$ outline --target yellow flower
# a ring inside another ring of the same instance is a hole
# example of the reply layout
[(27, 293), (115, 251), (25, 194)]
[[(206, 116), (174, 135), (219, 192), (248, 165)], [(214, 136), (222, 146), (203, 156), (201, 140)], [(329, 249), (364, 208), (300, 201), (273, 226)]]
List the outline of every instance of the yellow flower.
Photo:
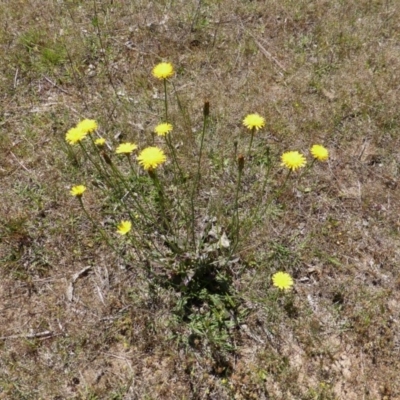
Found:
[(79, 129), (86, 134), (90, 133), (96, 130), (98, 126), (96, 120), (84, 119), (77, 124), (76, 128)]
[(329, 156), (329, 152), (328, 151), (324, 146), (320, 145), (313, 145), (311, 149), (311, 153), (315, 159), (319, 160), (320, 161), (325, 161), (327, 160)]
[(117, 227), (117, 232), (122, 235), (125, 235), (131, 230), (132, 226), (131, 222), (129, 221), (121, 221), (119, 225)]
[(300, 153), (297, 151), (288, 151), (290, 152), (285, 152), (281, 157), (281, 161), (282, 161), (281, 165), (293, 171), (297, 170), (296, 169), (304, 167), (306, 164), (306, 160), (304, 156)]
[(65, 137), (67, 142), (72, 145), (77, 143), (84, 139), (86, 135), (82, 130), (75, 127), (73, 128), (72, 128), (66, 133), (66, 137)]
[(282, 272), (276, 272), (272, 277), (273, 285), (278, 288), (283, 290), (287, 290), (291, 288), (292, 287), (294, 283), (292, 278), (288, 273)]
[(94, 143), (98, 146), (103, 146), (105, 144), (106, 140), (103, 138), (100, 138), (96, 139)]
[(166, 161), (166, 157), (164, 153), (160, 148), (156, 147), (148, 147), (141, 151), (141, 152), (137, 158), (140, 165), (146, 170), (153, 170)]
[(245, 117), (243, 121), (243, 125), (247, 128), (251, 130), (254, 129), (259, 130), (259, 129), (264, 127), (265, 125), (265, 119), (255, 112), (254, 114), (250, 114)]
[(137, 150), (137, 146), (136, 144), (127, 142), (128, 143), (123, 143), (118, 146), (116, 150), (116, 153), (119, 154), (128, 154), (132, 153), (136, 148)]
[(161, 123), (155, 127), (154, 132), (159, 136), (165, 136), (173, 130), (173, 128), (172, 124), (166, 123)]
[(78, 185), (73, 187), (72, 186), (70, 193), (73, 196), (77, 197), (81, 197), (86, 190), (86, 187), (83, 185)]
[(161, 62), (163, 63), (160, 63), (154, 67), (152, 72), (154, 77), (158, 78), (159, 79), (166, 79), (172, 76), (174, 73), (173, 65), (171, 63), (165, 62)]

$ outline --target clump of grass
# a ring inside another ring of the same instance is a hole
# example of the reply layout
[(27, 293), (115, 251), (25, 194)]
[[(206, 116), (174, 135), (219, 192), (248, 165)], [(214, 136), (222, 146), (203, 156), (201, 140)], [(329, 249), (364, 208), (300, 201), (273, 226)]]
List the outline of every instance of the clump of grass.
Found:
[(67, 60), (67, 52), (63, 43), (58, 40), (52, 40), (39, 30), (32, 29), (26, 31), (20, 36), (19, 41), (20, 45), (24, 48), (27, 55), (22, 61), (22, 65), (27, 69), (32, 68), (36, 69), (40, 72), (52, 71), (53, 68), (60, 66)]
[[(233, 274), (239, 279), (246, 263), (238, 257), (243, 235), (248, 235), (273, 202), (279, 200), (288, 184), (294, 184), (313, 166), (315, 161), (327, 161), (329, 152), (323, 145), (315, 145), (311, 148), (312, 162), (307, 165), (307, 158), (298, 151), (284, 151), (279, 160), (267, 152), (267, 161), (260, 163), (254, 161), (260, 156), (253, 152), (252, 145), (258, 130), (263, 129), (266, 123), (263, 117), (256, 113), (245, 116), (242, 123), (250, 133), (239, 149), (237, 141), (233, 142), (235, 153), (228, 162), (230, 166), (228, 173), (232, 185), (233, 195), (222, 190), (218, 194), (220, 204), (226, 205), (224, 210), (215, 207), (212, 201), (202, 196), (202, 186), (209, 179), (219, 180), (213, 171), (209, 172), (204, 166), (213, 162), (204, 151), (205, 139), (210, 130), (210, 103), (206, 101), (203, 108), (203, 121), (197, 139), (192, 142), (196, 155), (192, 160), (180, 153), (175, 141), (174, 132), (178, 128), (170, 118), (169, 107), (173, 99), (168, 89), (175, 72), (171, 63), (165, 62), (156, 65), (151, 74), (163, 84), (164, 119), (154, 128), (151, 137), (152, 145), (141, 149), (133, 142), (120, 143), (117, 147), (108, 137), (93, 137), (98, 131), (98, 123), (94, 120), (85, 119), (67, 132), (66, 139), (73, 149), (78, 147), (84, 158), (84, 167), (103, 183), (101, 196), (107, 195), (113, 202), (115, 225), (114, 232), (101, 226), (96, 218), (85, 207), (84, 194), (88, 188), (82, 184), (72, 187), (71, 194), (77, 198), (84, 213), (101, 234), (105, 242), (118, 254), (122, 238), (131, 249), (122, 256), (147, 272), (149, 288), (164, 287), (177, 293), (178, 299), (173, 310), (179, 321), (187, 323), (194, 335), (206, 340), (213, 349), (234, 350), (231, 334), (243, 312), (238, 312), (241, 302), (232, 285)], [(273, 277), (273, 285), (284, 291), (290, 290), (294, 283), (292, 278), (287, 272), (277, 271)], [(263, 181), (254, 183), (251, 188), (254, 203), (248, 206), (242, 185), (243, 179), (252, 180), (258, 173)], [(277, 187), (268, 187), (270, 176), (282, 167), (288, 171)]]

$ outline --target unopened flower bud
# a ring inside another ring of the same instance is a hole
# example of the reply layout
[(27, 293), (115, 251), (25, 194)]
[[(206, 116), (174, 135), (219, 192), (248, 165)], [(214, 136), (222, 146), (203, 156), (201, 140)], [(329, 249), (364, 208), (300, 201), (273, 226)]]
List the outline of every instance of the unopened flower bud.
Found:
[(236, 141), (235, 139), (233, 143), (234, 147), (234, 157), (236, 157), (237, 153), (238, 143), (237, 139)]
[(204, 117), (208, 117), (209, 116), (210, 108), (210, 104), (208, 100), (207, 99), (204, 103), (203, 112)]
[(101, 155), (107, 164), (110, 165), (112, 164), (112, 161), (108, 154), (104, 151), (103, 152), (102, 150)]
[(245, 159), (243, 155), (241, 154), (240, 153), (237, 159), (238, 161), (238, 168), (239, 172), (243, 172), (242, 171), (244, 168), (244, 163)]

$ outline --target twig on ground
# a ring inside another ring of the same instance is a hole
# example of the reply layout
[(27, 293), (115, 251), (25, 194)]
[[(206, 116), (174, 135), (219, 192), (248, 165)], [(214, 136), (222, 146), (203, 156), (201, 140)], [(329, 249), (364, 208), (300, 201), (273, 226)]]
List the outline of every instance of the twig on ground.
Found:
[(4, 336), (0, 337), (0, 340), (15, 339), (22, 338), (26, 339), (43, 338), (49, 338), (60, 334), (54, 334), (53, 331), (45, 331), (41, 332), (28, 334), (22, 334), (16, 335)]
[(93, 267), (91, 266), (87, 266), (80, 271), (74, 274), (69, 284), (67, 289), (66, 294), (68, 301), (72, 302), (73, 301), (74, 283), (82, 276)]
[(69, 95), (70, 93), (66, 90), (57, 85), (57, 84), (50, 79), (48, 77), (44, 76), (44, 79), (51, 84), (56, 88), (64, 93)]

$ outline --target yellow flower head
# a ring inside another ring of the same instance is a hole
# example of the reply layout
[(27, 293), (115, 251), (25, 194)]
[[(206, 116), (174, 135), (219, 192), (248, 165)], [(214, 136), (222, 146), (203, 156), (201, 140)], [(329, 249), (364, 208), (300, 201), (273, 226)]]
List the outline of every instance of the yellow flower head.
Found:
[(159, 136), (165, 136), (173, 130), (173, 128), (172, 124), (166, 123), (161, 123), (155, 127), (154, 132)]
[(94, 143), (95, 143), (95, 145), (99, 146), (103, 146), (105, 144), (106, 140), (103, 138), (100, 138), (96, 139)]
[(160, 148), (156, 147), (148, 147), (141, 151), (141, 152), (137, 158), (140, 165), (146, 170), (153, 170), (166, 161), (166, 157), (164, 153)]
[(84, 119), (77, 124), (76, 128), (79, 129), (86, 134), (91, 133), (97, 129), (98, 127), (96, 120)]
[(129, 154), (133, 152), (133, 151), (137, 149), (137, 145), (136, 144), (127, 142), (128, 143), (123, 143), (118, 146), (116, 150), (116, 153), (119, 154)]
[(327, 160), (329, 156), (329, 152), (328, 151), (324, 146), (320, 145), (313, 145), (311, 149), (311, 153), (314, 158), (320, 161), (325, 161)]
[(73, 187), (72, 186), (70, 193), (73, 196), (77, 197), (81, 197), (86, 190), (86, 187), (83, 185), (78, 185)]
[(306, 164), (306, 160), (304, 156), (300, 153), (297, 151), (288, 151), (290, 152), (285, 152), (281, 157), (281, 161), (282, 161), (281, 165), (293, 171), (300, 168), (304, 167)]
[(163, 63), (160, 63), (154, 67), (152, 72), (154, 77), (158, 78), (159, 79), (166, 79), (172, 76), (174, 73), (173, 65), (171, 63), (165, 62), (161, 62)]
[(254, 114), (250, 114), (245, 117), (243, 121), (243, 125), (247, 128), (251, 130), (256, 129), (254, 130), (259, 130), (259, 129), (264, 127), (265, 125), (265, 119), (255, 112)]
[(125, 235), (131, 230), (132, 226), (131, 222), (129, 221), (121, 221), (117, 227), (117, 232), (122, 235)]
[(276, 272), (272, 277), (273, 285), (278, 288), (282, 290), (288, 290), (292, 287), (294, 283), (292, 278), (288, 273), (282, 272)]
[(69, 129), (68, 131), (65, 138), (68, 143), (73, 145), (77, 143), (78, 143), (85, 138), (86, 134), (81, 130), (76, 127)]

